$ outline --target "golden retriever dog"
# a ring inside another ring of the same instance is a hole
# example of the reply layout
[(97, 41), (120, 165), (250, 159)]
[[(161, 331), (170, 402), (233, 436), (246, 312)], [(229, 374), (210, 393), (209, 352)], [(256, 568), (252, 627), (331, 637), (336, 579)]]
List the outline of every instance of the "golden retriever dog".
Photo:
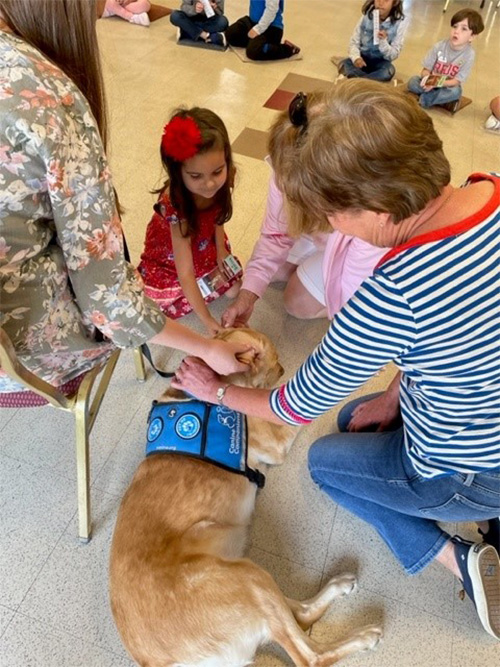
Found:
[[(306, 602), (285, 598), (269, 573), (243, 556), (256, 498), (257, 486), (244, 476), (189, 456), (161, 452), (150, 455), (141, 463), (121, 504), (112, 543), (110, 566), (110, 598), (115, 621), (126, 648), (141, 667), (239, 667), (251, 663), (259, 646), (274, 641), (283, 647), (296, 666), (327, 666), (354, 652), (374, 647), (382, 636), (378, 627), (367, 628), (335, 646), (317, 646), (304, 631), (322, 615), (332, 600), (353, 591), (355, 579), (350, 573), (333, 578), (316, 596)], [(227, 381), (243, 386), (270, 387), (274, 385), (283, 372), (275, 348), (265, 336), (248, 329), (228, 329), (219, 336), (251, 344), (257, 353), (247, 360), (249, 372), (228, 376)], [(274, 424), (252, 417), (248, 421), (248, 465), (254, 469), (266, 464), (282, 464), (297, 432), (295, 427)], [(185, 395), (172, 389), (167, 391), (167, 399), (173, 400)]]

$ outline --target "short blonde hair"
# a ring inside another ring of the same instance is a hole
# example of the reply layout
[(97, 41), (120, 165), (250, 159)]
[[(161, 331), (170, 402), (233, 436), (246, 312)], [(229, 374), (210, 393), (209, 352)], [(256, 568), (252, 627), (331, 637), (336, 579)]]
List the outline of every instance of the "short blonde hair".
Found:
[(360, 79), (351, 79), (336, 86), (329, 92), (308, 95), (307, 104), (308, 123), (305, 130), (293, 126), (285, 113), (280, 116), (271, 130), (270, 151), (280, 188), (293, 206), (299, 209), (299, 226), (303, 223), (302, 233), (324, 230), (327, 216), (343, 210), (366, 210), (389, 213), (395, 223), (421, 211), (450, 181), (450, 167), (430, 118), (408, 94), (381, 83)]

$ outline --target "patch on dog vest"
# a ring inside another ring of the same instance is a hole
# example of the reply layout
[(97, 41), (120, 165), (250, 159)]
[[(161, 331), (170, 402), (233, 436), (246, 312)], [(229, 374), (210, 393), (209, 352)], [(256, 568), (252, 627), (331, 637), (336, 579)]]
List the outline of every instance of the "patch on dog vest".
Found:
[(208, 404), (197, 400), (163, 403), (154, 401), (148, 419), (146, 456), (160, 452), (187, 455), (204, 460), (232, 472), (244, 475), (261, 489), (265, 483), (265, 477), (260, 471), (249, 468), (247, 464), (247, 420), (244, 414), (231, 410), (224, 406)]

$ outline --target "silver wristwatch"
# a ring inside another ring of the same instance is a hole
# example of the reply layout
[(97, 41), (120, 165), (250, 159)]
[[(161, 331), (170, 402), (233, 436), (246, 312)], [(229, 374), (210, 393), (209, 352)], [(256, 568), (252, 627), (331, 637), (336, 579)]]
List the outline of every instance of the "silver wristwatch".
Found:
[(227, 390), (230, 385), (226, 384), (218, 388), (216, 394), (217, 401), (219, 405), (223, 405), (223, 401), (225, 394)]

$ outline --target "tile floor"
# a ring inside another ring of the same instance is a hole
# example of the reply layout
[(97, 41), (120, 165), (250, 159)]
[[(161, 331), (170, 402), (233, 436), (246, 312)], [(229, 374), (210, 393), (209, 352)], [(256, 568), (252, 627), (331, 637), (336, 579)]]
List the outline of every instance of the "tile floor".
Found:
[[(123, 667), (133, 665), (121, 645), (109, 611), (107, 595), (107, 566), (110, 541), (118, 504), (142, 456), (146, 417), (151, 400), (161, 393), (163, 382), (150, 375), (145, 385), (135, 383), (132, 354), (124, 352), (93, 435), (92, 462), (94, 538), (86, 547), (77, 542), (72, 418), (45, 408), (0, 411), (0, 667)], [(384, 624), (385, 639), (376, 652), (350, 657), (345, 664), (367, 667), (465, 667), (499, 664), (500, 646), (482, 632), (470, 601), (459, 601), (456, 581), (434, 565), (413, 579), (403, 575), (377, 534), (320, 494), (307, 476), (306, 459), (308, 444), (334, 426), (335, 410), (301, 432), (285, 465), (271, 470), (256, 511), (250, 555), (272, 573), (288, 596), (311, 596), (328, 576), (348, 569), (359, 576), (359, 592), (334, 607), (312, 630), (314, 639), (332, 641), (356, 626), (377, 622)], [(358, 18), (361, 0), (286, 0), (286, 37), (303, 47), (303, 60), (255, 65), (241, 61), (235, 54), (178, 47), (168, 18), (156, 21), (147, 29), (112, 18), (98, 22), (111, 119), (110, 159), (116, 187), (126, 210), (124, 222), (134, 261), (138, 259), (154, 196), (149, 193), (162, 179), (157, 150), (163, 124), (172, 108), (179, 104), (208, 106), (223, 116), (233, 141), (247, 128), (265, 132), (276, 112), (263, 106), (288, 74), (331, 80), (335, 73), (328, 57), (345, 52), (349, 35)], [(431, 112), (453, 167), (453, 182), (458, 185), (470, 171), (499, 169), (500, 138), (482, 130), (489, 99), (500, 92), (500, 14), (488, 0), (483, 11), (487, 28), (477, 41), (477, 63), (464, 91), (474, 103), (452, 118), (439, 110)], [(259, 159), (237, 154), (239, 173), (235, 197), (235, 215), (227, 229), (236, 251), (246, 261), (258, 234), (265, 201), (269, 167)], [(284, 315), (280, 290), (272, 288), (259, 303), (252, 322), (277, 342), (289, 374), (324, 333), (325, 322), (301, 322)], [(447, 34), (449, 20), (456, 8), (479, 5), (479, 0), (455, 1), (443, 16), (441, 0), (406, 0), (405, 6), (411, 26), (405, 47), (397, 63), (397, 76), (406, 80), (420, 69), (420, 60), (430, 45)], [(259, 653), (256, 664), (261, 667), (292, 664), (282, 652), (271, 647)], [(228, 0), (226, 11), (231, 21), (246, 13), (247, 0)], [(386, 368), (362, 392), (386, 386), (393, 372)], [(163, 351), (159, 359), (174, 366), (180, 355)], [(462, 526), (465, 536), (473, 534), (471, 526)], [(220, 316), (224, 303), (213, 305)]]

